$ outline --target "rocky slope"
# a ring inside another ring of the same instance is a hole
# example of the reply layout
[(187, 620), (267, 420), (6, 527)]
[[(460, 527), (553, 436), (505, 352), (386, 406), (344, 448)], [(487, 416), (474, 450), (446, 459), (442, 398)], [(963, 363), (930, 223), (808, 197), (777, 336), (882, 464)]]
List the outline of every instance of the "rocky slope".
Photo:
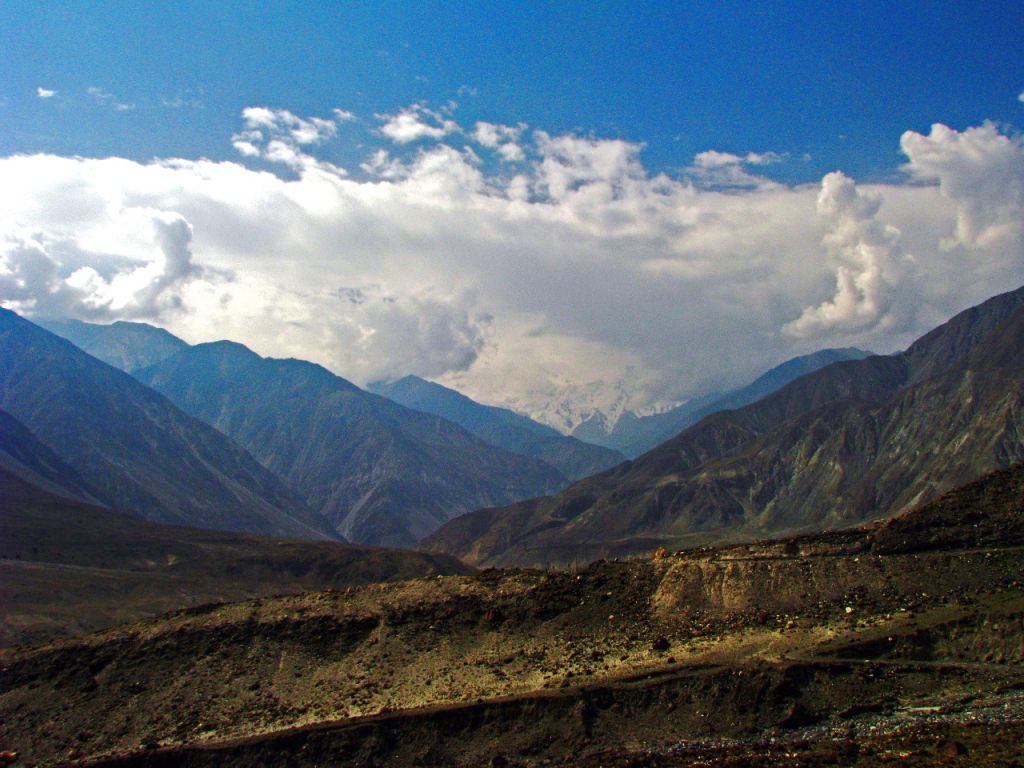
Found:
[(454, 516), (484, 506), (506, 503), (563, 488), (566, 480), (547, 464), (491, 446), (447, 420), (401, 406), (385, 398), (364, 391), (315, 364), (297, 360), (264, 359), (238, 343), (218, 342), (190, 347), (152, 367), (135, 372), (137, 378), (167, 396), (182, 409), (234, 439), (292, 487), (339, 532), (355, 543), (408, 547)]
[(98, 493), (87, 484), (78, 473), (51, 450), (40, 442), (22, 423), (5, 411), (0, 410), (0, 471), (65, 498), (98, 503)]
[(302, 500), (244, 450), (214, 429), (182, 412), (161, 395), (60, 338), (6, 310), (0, 309), (0, 406), (88, 484), (92, 496), (105, 505), (154, 521), (221, 529), (314, 538), (336, 538), (336, 534)]
[[(784, 759), (867, 765), (885, 764), (891, 744), (914, 744), (922, 756), (939, 754), (934, 733), (953, 733), (975, 757), (1011, 755), (1024, 718), (1024, 549), (1024, 471), (1019, 465), (894, 519), (862, 529), (714, 549), (692, 550), (559, 572), (501, 571), (294, 596), (184, 612), (80, 638), (7, 652), (0, 678), (0, 743), (26, 764), (110, 766), (255, 765), (693, 765), (774, 765), (778, 762), (741, 762), (735, 757)], [(792, 745), (785, 758), (772, 751), (779, 743)]]
[(625, 458), (618, 452), (563, 435), (554, 429), (507, 409), (480, 404), (455, 391), (415, 376), (407, 376), (392, 382), (380, 382), (370, 385), (369, 389), (406, 407), (440, 416), (459, 425), (486, 442), (515, 453), (540, 460), (552, 466), (569, 480), (576, 480), (592, 475), (621, 463)]
[(1019, 289), (958, 315), (899, 354), (837, 363), (797, 380), (764, 399), (740, 409), (713, 414), (637, 460), (578, 483), (554, 497), (532, 500), (503, 509), (479, 510), (445, 526), (423, 543), (431, 551), (446, 552), (478, 564), (564, 563), (667, 546), (846, 525), (907, 506), (1024, 457), (1024, 372), (1019, 363), (1024, 351), (1024, 289)]

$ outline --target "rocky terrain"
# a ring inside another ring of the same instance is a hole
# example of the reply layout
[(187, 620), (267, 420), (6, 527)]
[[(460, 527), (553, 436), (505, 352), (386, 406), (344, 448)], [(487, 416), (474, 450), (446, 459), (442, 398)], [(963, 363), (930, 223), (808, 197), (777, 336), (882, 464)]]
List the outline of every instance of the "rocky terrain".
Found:
[(927, 765), (933, 758), (1012, 766), (1024, 722), (1024, 469), (1016, 465), (907, 513), (861, 529), (725, 547), (648, 553), (645, 557), (558, 571), (501, 570), (275, 598), (186, 611), (74, 639), (6, 650), (0, 687), (0, 749), (14, 750), (25, 765), (157, 766), (162, 765), (735, 765)]
[(421, 544), (431, 551), (450, 553), (477, 565), (550, 565), (632, 554), (662, 546), (670, 548), (848, 526), (888, 511), (899, 511), (1024, 457), (1024, 288), (994, 298), (951, 319), (899, 354), (839, 362), (796, 380), (775, 393), (743, 408), (715, 413), (640, 458), (573, 485), (553, 497), (531, 500), (500, 509), (479, 510), (451, 521)]

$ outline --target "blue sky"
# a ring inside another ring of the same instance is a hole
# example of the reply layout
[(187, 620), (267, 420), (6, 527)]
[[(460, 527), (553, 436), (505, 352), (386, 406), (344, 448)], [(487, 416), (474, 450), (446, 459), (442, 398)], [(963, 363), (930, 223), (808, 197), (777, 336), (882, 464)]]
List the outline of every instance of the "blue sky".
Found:
[(232, 337), (263, 354), (313, 359), (357, 383), (413, 373), (437, 380), (486, 402), (505, 404), (567, 431), (596, 409), (613, 421), (622, 410), (653, 408), (743, 383), (790, 357), (833, 345), (893, 352), (961, 309), (1024, 281), (1024, 11), (1012, 2), (788, 3), (458, 3), (6, 2), (0, 8), (0, 304), (28, 315), (154, 322), (193, 342)]
[[(240, 111), (251, 104), (282, 108), (301, 115), (327, 114), (336, 106), (368, 119), (418, 101), (438, 109), (454, 99), (459, 122), (526, 123), (554, 134), (571, 131), (645, 143), (644, 163), (653, 170), (675, 171), (702, 150), (781, 153), (790, 159), (769, 170), (770, 175), (795, 181), (814, 180), (839, 167), (859, 179), (882, 178), (902, 162), (897, 139), (904, 129), (924, 131), (935, 121), (960, 129), (984, 119), (1020, 125), (1024, 107), (1016, 98), (1024, 86), (1024, 14), (1017, 2), (778, 3), (664, 2), (513, 3), (25, 2), (10, 0), (0, 5), (3, 76), (0, 81), (0, 154), (41, 151), (91, 156), (228, 158), (234, 155), (228, 137), (238, 128)], [(353, 125), (329, 151), (353, 167), (365, 136)], [(51, 100), (36, 97), (39, 87), (58, 92)]]

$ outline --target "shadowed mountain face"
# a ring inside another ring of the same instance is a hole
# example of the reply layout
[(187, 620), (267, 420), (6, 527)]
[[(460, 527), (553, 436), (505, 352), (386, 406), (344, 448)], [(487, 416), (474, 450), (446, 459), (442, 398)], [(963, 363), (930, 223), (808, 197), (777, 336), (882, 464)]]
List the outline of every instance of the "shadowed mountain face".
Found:
[(9, 311), (0, 309), (0, 406), (80, 476), (94, 498), (106, 505), (150, 520), (201, 527), (312, 538), (333, 538), (335, 533), (293, 493), (244, 450), (215, 430), (182, 412), (168, 400), (130, 377)]
[(769, 370), (747, 386), (724, 394), (718, 393), (696, 398), (678, 407), (661, 413), (640, 417), (627, 413), (618, 421), (610, 434), (593, 422), (584, 422), (573, 432), (574, 436), (619, 450), (629, 458), (634, 458), (657, 446), (708, 415), (719, 411), (738, 408), (754, 402), (781, 388), (793, 380), (839, 361), (864, 359), (872, 354), (856, 348), (825, 349), (792, 359)]
[(335, 542), (315, 542), (161, 525), (49, 493), (0, 468), (0, 647), (78, 634), (197, 605), (317, 589), (339, 588), (394, 579), (465, 573), (470, 570), (453, 558), (403, 551), (358, 547)]
[(557, 496), (525, 502), (505, 509), (480, 510), (444, 527), (423, 543), (430, 550), (455, 554), (470, 562), (492, 564), (562, 562), (635, 552), (656, 547), (846, 525), (903, 508), (1024, 457), (1024, 288), (993, 299), (952, 319), (899, 354), (838, 363), (796, 380), (770, 396), (738, 410), (714, 414), (635, 461), (573, 485)]
[(303, 361), (265, 359), (236, 343), (221, 342), (193, 346), (153, 367), (136, 372), (137, 377), (171, 399), (183, 409), (232, 437), (296, 490), (338, 530), (353, 542), (394, 546), (410, 546), (448, 520), (466, 511), (551, 492), (564, 486), (566, 480), (549, 465), (490, 446), (446, 419), (409, 409), (358, 388), (317, 365)]
[(369, 389), (406, 407), (440, 416), (459, 425), (486, 442), (518, 454), (541, 460), (552, 466), (570, 480), (577, 480), (610, 468), (623, 461), (624, 457), (616, 451), (583, 442), (507, 409), (480, 404), (457, 392), (415, 376), (407, 376), (396, 381), (371, 384)]
[(91, 489), (78, 473), (51, 450), (40, 442), (23, 424), (5, 411), (0, 410), (0, 469), (10, 475), (55, 494), (71, 499), (97, 502), (97, 492)]
[(127, 372), (152, 365), (186, 348), (189, 344), (164, 330), (144, 323), (119, 321), (106, 325), (88, 323), (70, 319), (41, 319), (34, 322), (47, 330), (70, 341), (76, 346), (108, 364)]

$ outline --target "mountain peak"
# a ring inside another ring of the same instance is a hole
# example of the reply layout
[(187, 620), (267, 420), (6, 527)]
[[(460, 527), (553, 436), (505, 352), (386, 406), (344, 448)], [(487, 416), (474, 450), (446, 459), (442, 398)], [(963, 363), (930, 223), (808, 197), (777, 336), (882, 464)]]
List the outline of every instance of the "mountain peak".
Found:
[(127, 372), (153, 365), (189, 346), (186, 342), (163, 329), (144, 323), (125, 321), (117, 321), (111, 324), (94, 324), (72, 319), (36, 319), (35, 324), (69, 341), (84, 351), (108, 364)]
[(191, 348), (196, 355), (239, 360), (255, 360), (262, 359), (260, 355), (241, 343), (228, 340), (216, 340), (195, 345)]

